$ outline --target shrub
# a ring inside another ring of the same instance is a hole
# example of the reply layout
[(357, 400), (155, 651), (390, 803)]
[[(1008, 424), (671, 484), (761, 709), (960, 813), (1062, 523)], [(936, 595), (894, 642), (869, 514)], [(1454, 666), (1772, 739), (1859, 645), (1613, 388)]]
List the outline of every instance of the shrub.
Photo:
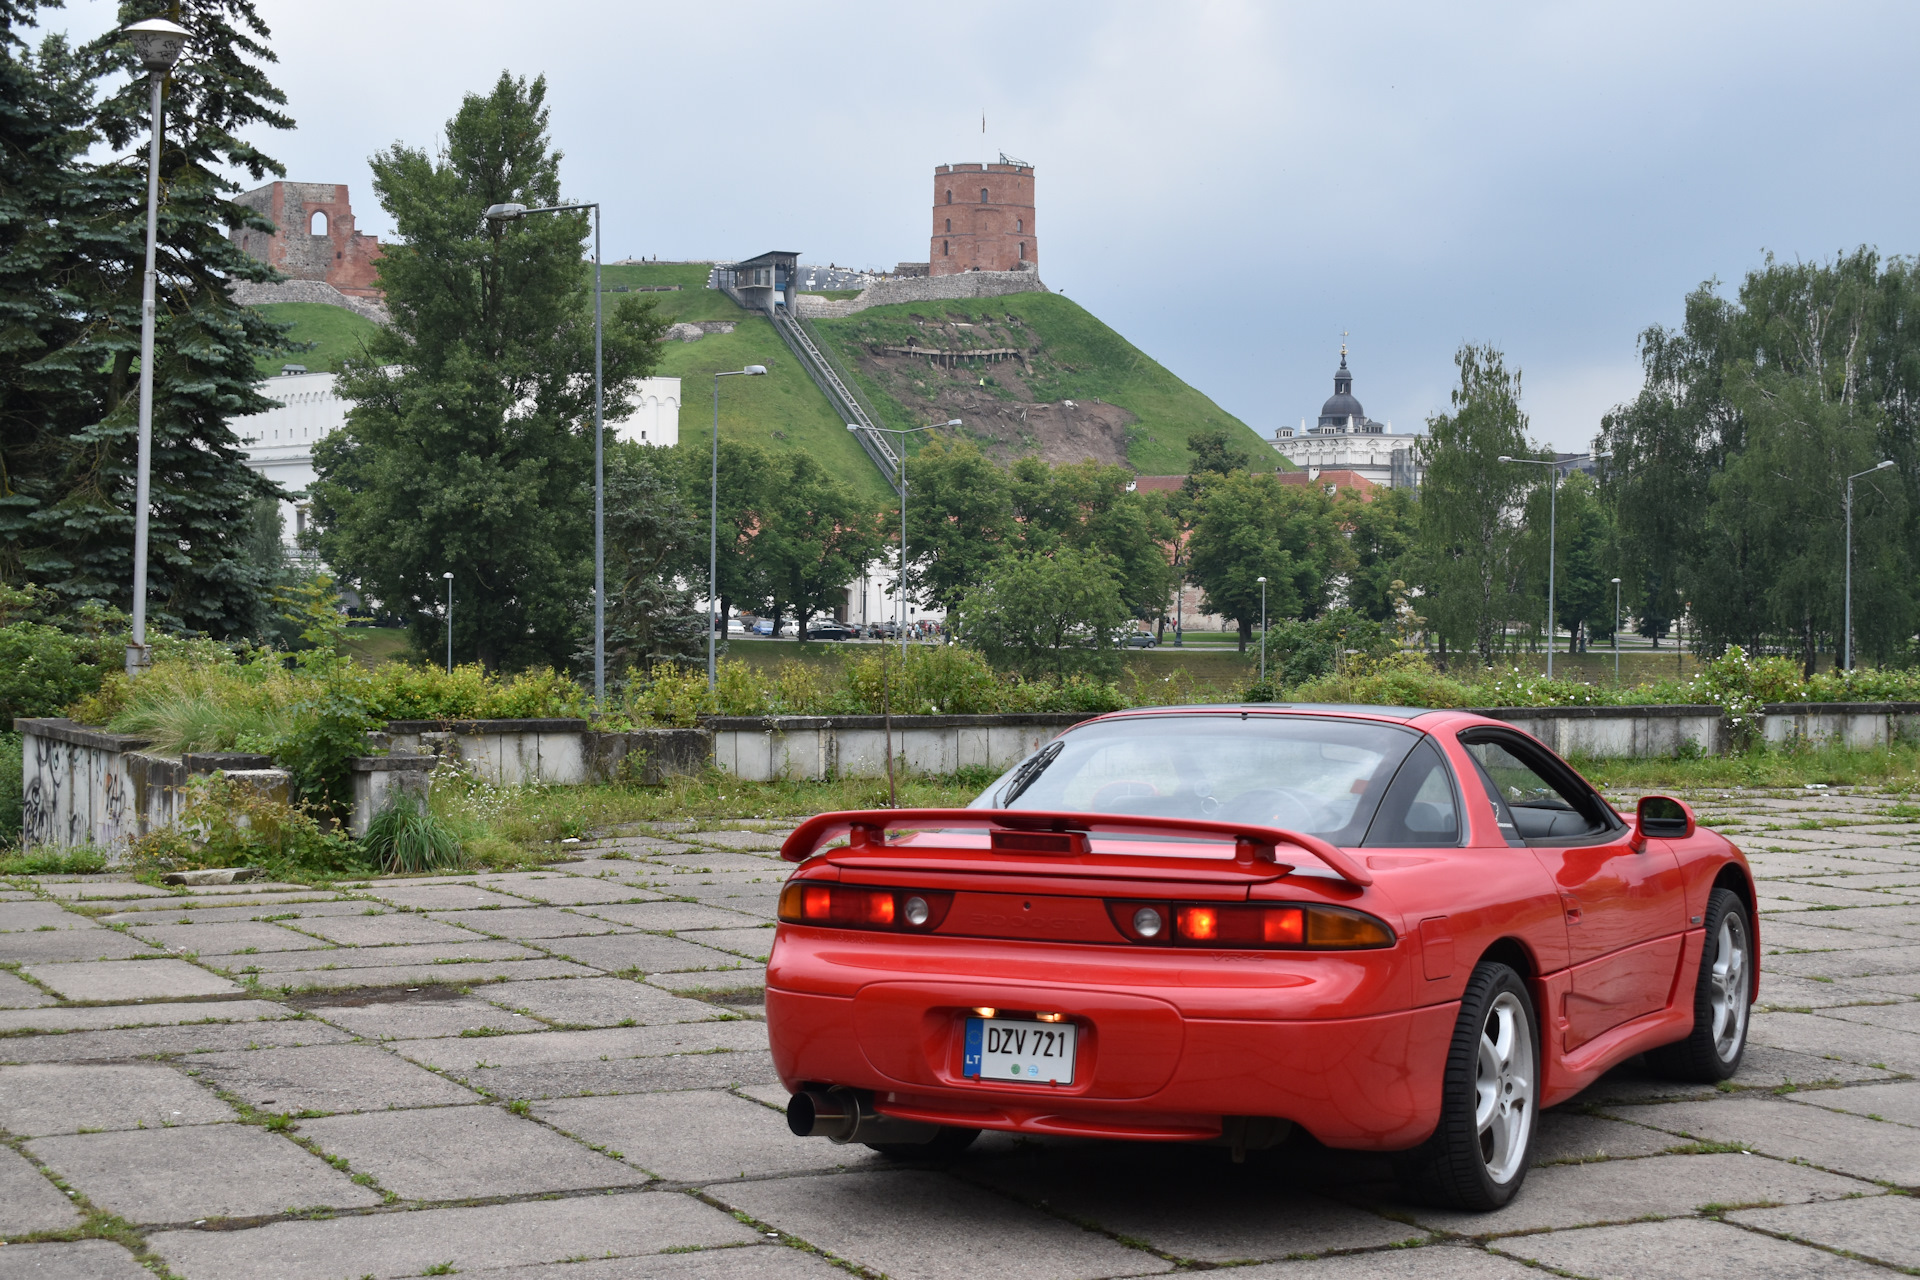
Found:
[(154, 830), (133, 845), (129, 857), (135, 869), (155, 872), (197, 868), (252, 866), (266, 868), (276, 879), (326, 878), (365, 873), (375, 865), (354, 842), (336, 830), (323, 829), (311, 807), (281, 799), (242, 785), (222, 773), (191, 778), (177, 824)]
[(0, 849), (13, 846), (19, 842), (23, 813), (23, 739), (17, 733), (0, 731)]

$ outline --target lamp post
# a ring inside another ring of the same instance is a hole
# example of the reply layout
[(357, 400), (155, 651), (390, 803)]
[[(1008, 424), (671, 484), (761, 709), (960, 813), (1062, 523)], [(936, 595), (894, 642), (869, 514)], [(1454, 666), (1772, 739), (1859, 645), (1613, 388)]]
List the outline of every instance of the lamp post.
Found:
[(594, 229), (594, 356), (595, 415), (594, 422), (594, 530), (595, 552), (594, 618), (594, 686), (596, 707), (605, 710), (605, 640), (604, 467), (601, 260), (601, 206), (597, 201), (531, 208), (521, 204), (509, 202), (490, 206), (482, 215), (485, 220), (497, 223), (513, 221), (535, 214), (592, 210)]
[(1550, 477), (1549, 587), (1547, 617), (1546, 678), (1552, 680), (1555, 636), (1555, 584), (1557, 541), (1557, 483), (1563, 466), (1582, 461), (1605, 458), (1606, 454), (1590, 453), (1579, 455), (1572, 455), (1564, 459), (1548, 460), (1499, 456), (1499, 462), (1547, 466), (1552, 469)]
[(453, 572), (443, 572), (447, 592), (446, 639), (446, 670), (450, 675), (452, 664), (453, 638)]
[(1620, 682), (1620, 649), (1619, 632), (1621, 607), (1620, 602), (1621, 578), (1615, 577), (1610, 580), (1616, 589), (1616, 604), (1613, 634), (1613, 642), (1616, 688)]
[(1842, 669), (1851, 671), (1853, 664), (1851, 597), (1851, 543), (1853, 508), (1854, 481), (1861, 477), (1894, 466), (1894, 461), (1887, 458), (1873, 467), (1847, 477), (1845, 493), (1845, 516), (1846, 520), (1844, 634)]
[(1260, 674), (1261, 683), (1265, 684), (1266, 676), (1267, 612), (1267, 585), (1268, 579), (1261, 575), (1257, 580), (1261, 587), (1261, 619)]
[[(960, 419), (955, 418), (942, 423), (903, 429), (876, 427), (870, 429), (895, 435), (899, 462), (899, 492), (901, 500), (901, 527), (900, 552), (896, 602), (897, 628), (904, 662), (906, 655), (905, 603), (907, 550), (906, 516), (907, 490), (906, 453), (903, 436), (945, 427), (956, 427), (962, 425)], [(861, 428), (856, 424), (847, 424), (849, 432), (858, 432)]]
[(151, 653), (146, 641), (146, 611), (157, 277), (157, 214), (162, 116), (163, 80), (182, 54), (190, 32), (165, 19), (150, 19), (125, 27), (139, 62), (148, 70), (150, 83), (150, 138), (138, 401), (138, 430), (131, 633), (125, 656), (125, 669), (130, 678), (138, 675), (150, 665)]
[(713, 387), (713, 424), (711, 445), (710, 500), (709, 624), (707, 630), (707, 673), (709, 692), (713, 691), (716, 685), (715, 613), (718, 607), (717, 584), (717, 483), (719, 379), (726, 376), (762, 376), (768, 371), (763, 365), (749, 365), (741, 369), (715, 372)]

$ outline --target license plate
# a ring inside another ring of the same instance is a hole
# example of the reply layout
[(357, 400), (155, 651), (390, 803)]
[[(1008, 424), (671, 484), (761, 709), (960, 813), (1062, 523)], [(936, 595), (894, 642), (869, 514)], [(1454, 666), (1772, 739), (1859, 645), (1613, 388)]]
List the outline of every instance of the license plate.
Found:
[(1076, 1028), (1071, 1022), (1049, 1023), (1021, 1020), (970, 1018), (966, 1020), (963, 1075), (972, 1078), (1033, 1083), (1071, 1084), (1074, 1079)]

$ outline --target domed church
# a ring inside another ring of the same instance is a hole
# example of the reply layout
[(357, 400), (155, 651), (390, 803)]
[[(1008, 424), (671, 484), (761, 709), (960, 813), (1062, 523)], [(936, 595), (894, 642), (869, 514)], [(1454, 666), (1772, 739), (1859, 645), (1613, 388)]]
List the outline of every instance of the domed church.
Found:
[(1309, 428), (1303, 418), (1299, 431), (1285, 425), (1274, 432), (1273, 447), (1297, 467), (1313, 472), (1324, 470), (1349, 470), (1377, 484), (1393, 487), (1417, 487), (1418, 467), (1415, 443), (1421, 438), (1415, 433), (1394, 433), (1391, 424), (1368, 419), (1360, 401), (1353, 394), (1353, 376), (1347, 365), (1347, 347), (1343, 340), (1339, 366), (1334, 375), (1334, 394), (1323, 403), (1315, 425)]

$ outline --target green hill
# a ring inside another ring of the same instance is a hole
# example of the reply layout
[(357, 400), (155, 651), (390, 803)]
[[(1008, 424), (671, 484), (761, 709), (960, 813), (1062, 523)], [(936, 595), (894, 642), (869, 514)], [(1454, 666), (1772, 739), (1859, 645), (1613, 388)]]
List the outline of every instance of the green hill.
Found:
[[(1189, 464), (1187, 437), (1198, 428), (1224, 428), (1259, 462), (1283, 470), (1287, 465), (1258, 434), (1148, 356), (1078, 304), (1059, 294), (1028, 293), (991, 298), (901, 304), (872, 308), (845, 318), (811, 322), (818, 340), (869, 403), (890, 425), (907, 426), (959, 417), (982, 449), (1001, 459), (1036, 452), (1056, 462), (1078, 461), (1082, 456), (1129, 464), (1142, 474), (1184, 474)], [(959, 360), (950, 367), (923, 356), (898, 355), (903, 347), (949, 351), (1019, 351), (1019, 358)]]
[(287, 302), (258, 305), (255, 309), (278, 323), (291, 323), (290, 340), (296, 344), (314, 343), (313, 349), (270, 360), (257, 361), (259, 372), (266, 376), (277, 375), (285, 363), (301, 364), (313, 372), (334, 371), (340, 359), (357, 352), (362, 341), (370, 337), (379, 327), (371, 321), (344, 308), (321, 303)]

